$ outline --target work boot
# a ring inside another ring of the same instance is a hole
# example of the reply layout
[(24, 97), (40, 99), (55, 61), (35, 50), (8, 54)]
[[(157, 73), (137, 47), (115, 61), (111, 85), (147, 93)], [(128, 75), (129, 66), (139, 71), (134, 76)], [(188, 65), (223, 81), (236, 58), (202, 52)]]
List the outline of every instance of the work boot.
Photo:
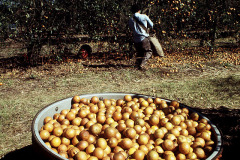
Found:
[(140, 68), (144, 68), (147, 63), (147, 61), (151, 58), (152, 54), (152, 52), (146, 52), (145, 57), (143, 57), (143, 59), (140, 65)]

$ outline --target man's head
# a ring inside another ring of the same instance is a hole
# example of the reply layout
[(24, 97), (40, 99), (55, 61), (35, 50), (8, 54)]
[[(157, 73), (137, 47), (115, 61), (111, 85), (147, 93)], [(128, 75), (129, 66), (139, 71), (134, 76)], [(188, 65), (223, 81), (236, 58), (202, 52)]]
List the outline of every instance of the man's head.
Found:
[(141, 10), (139, 5), (136, 4), (131, 7), (131, 12), (134, 13), (135, 13)]

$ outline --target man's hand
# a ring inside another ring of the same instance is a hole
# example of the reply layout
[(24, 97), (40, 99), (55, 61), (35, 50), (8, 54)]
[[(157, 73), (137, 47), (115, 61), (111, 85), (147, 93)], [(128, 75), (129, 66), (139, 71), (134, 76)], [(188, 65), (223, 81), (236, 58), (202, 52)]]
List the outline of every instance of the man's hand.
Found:
[(156, 32), (156, 30), (151, 28), (150, 31), (151, 34), (155, 34)]

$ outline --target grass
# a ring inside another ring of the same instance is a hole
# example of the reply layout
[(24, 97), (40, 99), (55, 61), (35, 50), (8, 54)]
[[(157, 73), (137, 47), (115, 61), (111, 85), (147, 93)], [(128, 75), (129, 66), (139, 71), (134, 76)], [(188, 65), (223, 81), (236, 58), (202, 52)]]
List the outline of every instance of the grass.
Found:
[[(1, 87), (1, 91), (0, 96), (2, 97), (0, 101), (1, 110), (0, 113), (1, 130), (0, 135), (0, 155), (2, 156), (7, 153), (14, 150), (31, 144), (31, 129), (30, 131), (31, 122), (35, 114), (43, 107), (57, 100), (77, 95), (89, 93), (112, 92), (131, 92), (157, 96), (170, 99), (174, 99), (193, 107), (204, 108), (216, 108), (221, 106), (225, 106), (233, 108), (238, 108), (239, 106), (240, 75), (239, 70), (232, 71), (226, 70), (213, 76), (199, 75), (182, 77), (180, 73), (172, 74), (168, 77), (154, 69), (144, 72), (131, 69), (118, 69), (120, 70), (99, 71), (93, 70), (89, 70), (79, 74), (70, 73), (61, 76), (57, 75), (39, 76), (35, 76), (32, 78), (31, 74), (26, 78), (2, 78), (3, 85)], [(35, 74), (40, 74), (36, 72)]]
[(238, 63), (239, 58), (239, 51), (231, 54), (223, 53), (218, 52), (212, 55), (203, 55), (200, 53), (174, 54), (168, 54), (160, 60), (156, 58), (151, 60), (149, 64), (160, 64), (155, 67), (151, 67), (148, 71), (144, 72), (136, 70), (131, 67), (107, 68), (105, 66), (94, 68), (90, 66), (84, 67), (81, 62), (73, 62), (58, 64), (46, 64), (36, 67), (21, 69), (16, 68), (12, 69), (3, 69), (0, 73), (0, 80), (3, 84), (0, 88), (0, 159), (12, 151), (31, 145), (31, 124), (34, 117), (39, 110), (45, 106), (58, 100), (76, 95), (91, 93), (114, 92), (126, 92), (143, 94), (156, 96), (169, 99), (176, 100), (187, 105), (200, 109), (217, 109), (223, 106), (232, 109), (239, 109), (240, 105), (240, 67)]

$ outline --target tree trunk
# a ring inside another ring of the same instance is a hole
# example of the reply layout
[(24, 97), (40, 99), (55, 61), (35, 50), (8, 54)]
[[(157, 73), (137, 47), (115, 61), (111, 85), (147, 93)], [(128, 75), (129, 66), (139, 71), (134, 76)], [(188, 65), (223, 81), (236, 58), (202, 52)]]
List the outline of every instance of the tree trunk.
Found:
[(37, 43), (32, 43), (28, 45), (27, 50), (27, 65), (34, 66), (38, 65), (37, 64), (38, 57), (40, 53), (42, 46), (41, 44)]
[(210, 54), (213, 53), (215, 44), (216, 33), (217, 25), (217, 18), (215, 18), (213, 23), (212, 24), (210, 29), (209, 36), (210, 43), (209, 52)]

